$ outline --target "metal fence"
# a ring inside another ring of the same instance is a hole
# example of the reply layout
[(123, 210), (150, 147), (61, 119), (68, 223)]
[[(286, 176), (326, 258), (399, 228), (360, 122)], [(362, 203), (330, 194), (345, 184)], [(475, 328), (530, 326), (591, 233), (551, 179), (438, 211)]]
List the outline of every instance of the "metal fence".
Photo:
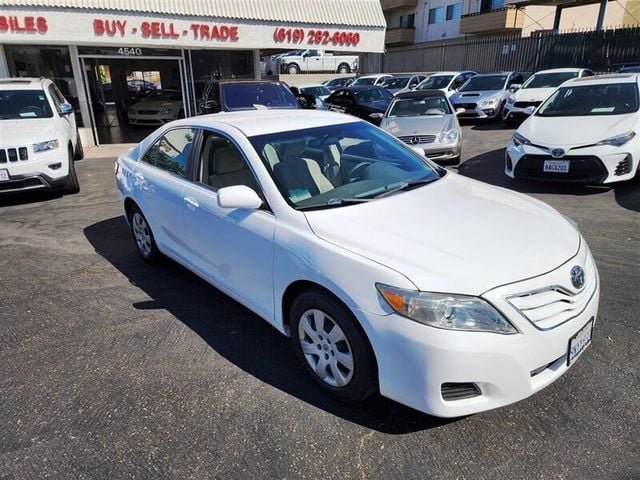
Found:
[(404, 47), (388, 48), (385, 54), (369, 54), (363, 56), (361, 71), (366, 73), (383, 72), (425, 72), (469, 69), (480, 72), (514, 70), (524, 72), (533, 72), (548, 68), (571, 67), (586, 67), (598, 72), (614, 71), (623, 66), (640, 64), (640, 26), (624, 28), (601, 31), (588, 31), (561, 33), (544, 33), (529, 37), (522, 37), (518, 35), (478, 36), (458, 38), (418, 44)]

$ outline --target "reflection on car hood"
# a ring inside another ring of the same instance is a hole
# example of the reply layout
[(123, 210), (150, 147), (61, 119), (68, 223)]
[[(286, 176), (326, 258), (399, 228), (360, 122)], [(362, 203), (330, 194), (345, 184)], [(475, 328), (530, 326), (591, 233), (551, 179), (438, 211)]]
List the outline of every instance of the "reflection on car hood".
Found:
[(488, 99), (492, 97), (498, 96), (505, 97), (507, 92), (506, 90), (490, 90), (488, 91), (474, 91), (456, 92), (451, 98), (451, 103), (477, 103), (483, 100)]
[(552, 87), (550, 88), (529, 88), (521, 89), (517, 91), (513, 94), (515, 101), (534, 102), (541, 102), (547, 99), (556, 89), (556, 87)]
[(55, 139), (57, 138), (57, 121), (53, 118), (24, 118), (22, 119), (16, 119), (0, 120), (0, 146), (5, 147), (18, 147), (32, 144)]
[[(566, 147), (588, 145), (594, 144), (601, 140), (620, 134), (626, 133), (632, 130), (637, 120), (637, 112), (623, 115), (600, 115), (573, 117), (546, 117), (535, 115), (531, 116), (519, 127), (518, 132), (535, 144), (543, 146), (553, 146)], [(571, 124), (571, 128), (566, 127)]]
[(395, 136), (412, 135), (419, 134), (423, 135), (428, 134), (436, 134), (450, 130), (455, 126), (454, 115), (422, 115), (424, 116), (400, 117), (388, 117), (383, 119), (382, 128)]
[(501, 285), (539, 275), (556, 268), (576, 254), (580, 243), (580, 235), (568, 221), (547, 205), (530, 197), (449, 173), (445, 177), (425, 186), (366, 203), (305, 213), (312, 230), (318, 237), (404, 274), (419, 290), (477, 295)]
[(147, 101), (142, 101), (133, 105), (134, 106), (130, 107), (136, 110), (141, 109), (158, 109), (171, 108), (178, 109), (182, 107), (182, 101), (160, 100), (149, 100)]

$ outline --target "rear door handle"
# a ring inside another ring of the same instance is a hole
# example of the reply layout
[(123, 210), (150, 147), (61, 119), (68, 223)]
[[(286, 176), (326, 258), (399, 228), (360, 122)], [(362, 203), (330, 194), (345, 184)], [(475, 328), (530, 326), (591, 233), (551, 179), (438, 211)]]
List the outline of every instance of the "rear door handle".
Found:
[(199, 208), (199, 204), (197, 200), (192, 197), (184, 197), (183, 199), (187, 205), (188, 208), (193, 211), (197, 208)]

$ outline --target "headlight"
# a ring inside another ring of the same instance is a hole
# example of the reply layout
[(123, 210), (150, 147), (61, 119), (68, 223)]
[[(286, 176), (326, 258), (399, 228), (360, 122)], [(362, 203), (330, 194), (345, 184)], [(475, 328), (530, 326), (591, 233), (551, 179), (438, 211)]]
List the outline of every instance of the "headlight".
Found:
[(515, 132), (512, 137), (512, 141), (515, 146), (527, 145), (531, 145), (531, 142), (526, 138), (520, 134), (516, 132)]
[(44, 151), (53, 150), (59, 148), (59, 140), (57, 139), (53, 139), (55, 140), (51, 140), (39, 143), (34, 144), (33, 147), (34, 153), (42, 152)]
[(510, 95), (507, 99), (507, 104), (514, 104), (515, 102), (515, 97), (512, 95)]
[(442, 294), (405, 290), (381, 284), (376, 284), (376, 288), (391, 308), (399, 314), (422, 324), (442, 329), (467, 331), (488, 332), (503, 334), (514, 334), (518, 332), (494, 307), (479, 297)]
[(457, 141), (459, 136), (459, 132), (458, 129), (454, 128), (454, 129), (444, 132), (443, 132), (438, 135), (438, 139), (439, 143), (449, 144)]
[(494, 99), (489, 99), (487, 100), (481, 101), (480, 104), (481, 107), (491, 107), (495, 105), (496, 104), (496, 100)]
[(160, 111), (161, 116), (162, 115), (169, 115), (174, 114), (174, 110), (172, 109), (164, 109)]
[(596, 145), (610, 145), (619, 147), (627, 143), (631, 140), (636, 136), (635, 132), (631, 131), (624, 134), (608, 138), (597, 143)]

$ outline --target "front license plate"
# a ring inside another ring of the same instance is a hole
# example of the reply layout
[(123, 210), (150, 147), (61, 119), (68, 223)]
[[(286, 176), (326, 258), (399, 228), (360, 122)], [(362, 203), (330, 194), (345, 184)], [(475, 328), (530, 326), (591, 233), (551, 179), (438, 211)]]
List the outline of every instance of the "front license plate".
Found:
[(9, 179), (9, 175), (7, 170), (5, 169), (0, 169), (0, 181), (8, 181)]
[(571, 365), (577, 358), (580, 354), (591, 342), (593, 323), (593, 318), (569, 340), (567, 360), (567, 366)]
[(543, 167), (543, 172), (564, 173), (569, 173), (569, 168), (570, 162), (567, 160), (545, 160)]

